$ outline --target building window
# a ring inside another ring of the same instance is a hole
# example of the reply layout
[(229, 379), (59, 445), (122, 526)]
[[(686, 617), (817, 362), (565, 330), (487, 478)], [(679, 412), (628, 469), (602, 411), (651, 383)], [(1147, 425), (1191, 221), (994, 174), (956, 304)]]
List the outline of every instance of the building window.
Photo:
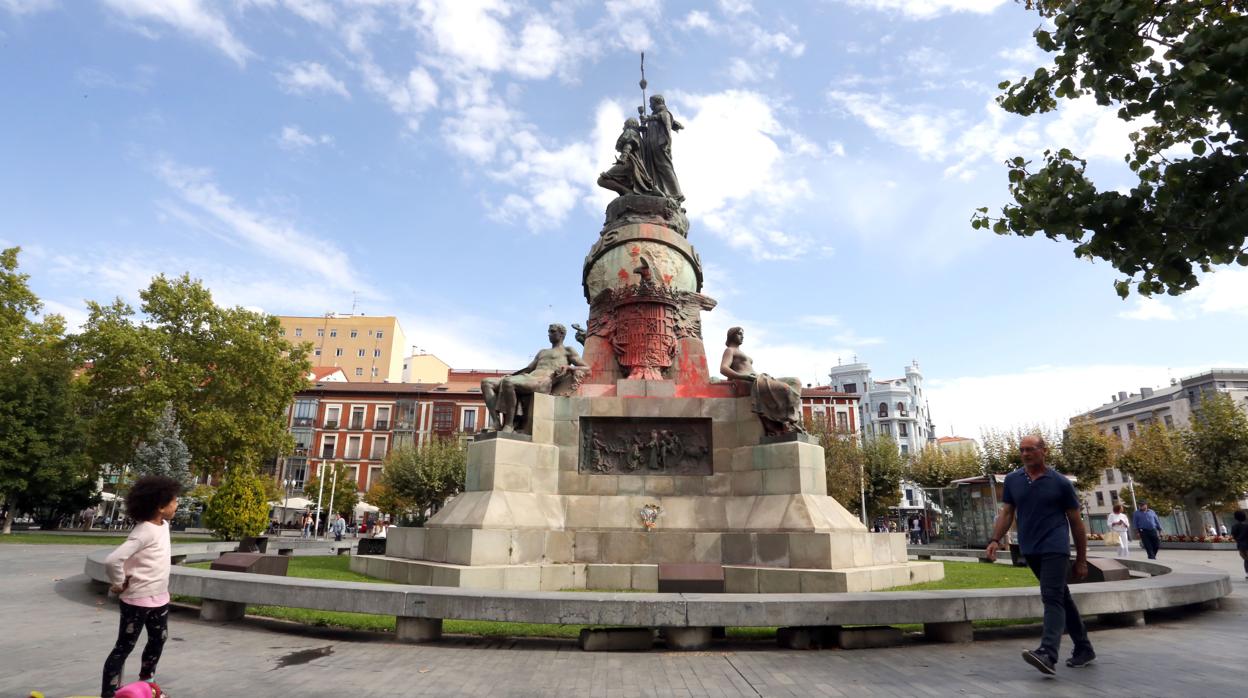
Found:
[(363, 368), (359, 367), (358, 367), (356, 368), (355, 369), (355, 375), (358, 376), (363, 376)]
[(351, 409), (350, 429), (361, 430), (364, 428), (364, 420), (366, 408), (362, 406), (356, 406)]
[(355, 329), (351, 329), (350, 332), (350, 338), (357, 338), (359, 332)]
[(908, 456), (909, 452), (908, 445), (902, 444), (900, 447), (900, 452), (903, 457)]
[(335, 357), (339, 357), (343, 356), (344, 350), (340, 347), (335, 349)]
[(848, 415), (844, 412), (838, 412), (836, 415), (836, 426), (839, 431), (846, 432), (849, 430), (848, 423)]
[(843, 392), (855, 394), (857, 393), (856, 384), (854, 383), (845, 383), (843, 387)]
[(464, 409), (463, 415), (461, 431), (468, 433), (475, 433), (477, 430), (477, 408)]
[(1116, 477), (1114, 469), (1110, 468), (1111, 469), (1105, 469), (1104, 474), (1105, 479), (1106, 483), (1111, 484), (1115, 483)]
[(1111, 503), (1117, 503), (1119, 500), (1119, 494), (1117, 490), (1110, 490), (1110, 495)]
[(296, 337), (301, 337), (302, 335), (302, 328), (295, 328), (294, 335)]
[(388, 438), (384, 436), (374, 436), (370, 453), (370, 460), (381, 460), (385, 458), (387, 451)]
[(454, 409), (455, 405), (452, 403), (439, 402), (434, 404), (433, 417), (433, 431), (440, 434), (448, 434), (454, 432)]
[(384, 337), (383, 332), (382, 330), (378, 330), (377, 332), (376, 330), (376, 337), (380, 339)]
[(907, 416), (907, 409), (904, 403), (899, 401), (897, 404), (897, 409), (898, 413), (902, 416)]
[(362, 437), (357, 435), (353, 436), (348, 436), (345, 455), (344, 454), (345, 459), (352, 460), (358, 460), (361, 455), (361, 451)]
[(317, 336), (320, 337), (324, 337), (325, 332), (324, 328), (318, 328), (317, 331)]
[(904, 437), (908, 437), (908, 425), (904, 422), (898, 423), (898, 432), (899, 436)]
[(324, 427), (327, 429), (337, 429), (340, 418), (341, 406), (327, 406)]
[(366, 353), (366, 349), (358, 349), (357, 352), (358, 357), (361, 358), (365, 357)]
[(317, 356), (321, 356), (322, 352), (322, 350), (318, 348), (314, 350), (314, 355)]
[(298, 427), (311, 427), (314, 421), (317, 409), (317, 401), (309, 399), (296, 399), (294, 406), (292, 425)]
[(1170, 415), (1166, 415), (1163, 417), (1166, 428), (1173, 428), (1173, 419)]
[(287, 460), (286, 469), (286, 478), (291, 481), (290, 486), (293, 491), (297, 491), (302, 490), (307, 473), (307, 463), (305, 458), (291, 458)]
[(344, 470), (343, 479), (353, 483), (355, 485), (354, 489), (358, 492), (358, 466), (347, 466)]
[(1121, 432), (1120, 427), (1116, 426), (1114, 426), (1113, 428), (1112, 426), (1112, 431), (1115, 437), (1117, 437), (1121, 439)]
[(338, 333), (337, 334), (337, 329), (331, 329), (330, 332), (330, 337), (332, 338), (336, 338)]
[(383, 470), (381, 466), (374, 466), (369, 468), (369, 472), (368, 481), (366, 485), (367, 489), (371, 490), (372, 486), (379, 481)]
[(1127, 427), (1128, 437), (1135, 437), (1135, 423), (1128, 423)]
[(380, 358), (383, 352), (379, 349), (374, 349), (374, 353), (373, 354), (374, 358)]
[(880, 433), (883, 435), (891, 435), (891, 426), (887, 423), (880, 423)]
[(283, 338), (286, 334), (286, 332), (285, 328), (279, 328), (279, 336), (283, 336)]
[(376, 366), (371, 369), (371, 376), (374, 377), (378, 377), (379, 375), (379, 370)]
[(323, 435), (322, 438), (320, 456), (323, 459), (333, 459), (335, 455), (336, 443), (336, 435)]
[(888, 415), (888, 411), (887, 404), (882, 402), (879, 406), (878, 413), (879, 418), (886, 418)]
[(1098, 491), (1095, 494), (1096, 502), (1097, 507), (1104, 507), (1104, 496), (1102, 492)]

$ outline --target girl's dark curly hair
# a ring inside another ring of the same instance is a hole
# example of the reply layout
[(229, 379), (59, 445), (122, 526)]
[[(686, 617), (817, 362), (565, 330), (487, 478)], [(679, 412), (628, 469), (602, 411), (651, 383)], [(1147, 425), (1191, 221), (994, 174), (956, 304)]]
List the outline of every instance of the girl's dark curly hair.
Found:
[(156, 475), (148, 475), (139, 478), (132, 486), (125, 499), (127, 512), (135, 522), (148, 521), (154, 517), (159, 509), (165, 506), (179, 495), (183, 489), (181, 483), (174, 479), (168, 477)]

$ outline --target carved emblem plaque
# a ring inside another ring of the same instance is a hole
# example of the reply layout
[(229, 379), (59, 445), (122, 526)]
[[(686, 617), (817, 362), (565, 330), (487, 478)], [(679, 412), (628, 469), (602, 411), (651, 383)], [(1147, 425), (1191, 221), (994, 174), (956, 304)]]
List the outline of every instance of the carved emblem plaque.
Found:
[(712, 475), (712, 461), (711, 420), (707, 418), (650, 418), (582, 417), (580, 421), (580, 445), (579, 472), (585, 474), (654, 475)]

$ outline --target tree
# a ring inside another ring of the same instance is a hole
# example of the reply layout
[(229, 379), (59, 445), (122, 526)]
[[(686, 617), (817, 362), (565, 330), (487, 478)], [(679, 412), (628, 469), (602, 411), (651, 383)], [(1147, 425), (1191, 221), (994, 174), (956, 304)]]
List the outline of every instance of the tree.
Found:
[(264, 480), (253, 468), (243, 465), (237, 465), (228, 469), (221, 484), (208, 500), (203, 519), (205, 525), (221, 540), (239, 540), (245, 537), (261, 535), (269, 525), (269, 513), (270, 507)]
[[(0, 338), (3, 354), (0, 358), (0, 498), (12, 513), (22, 511), (35, 512), (43, 528), (55, 528), (62, 517), (82, 509), (97, 501), (95, 494), (96, 471), (85, 456), (85, 432), (81, 413), (82, 397), (74, 378), (76, 360), (70, 342), (66, 339), (64, 320), (58, 315), (49, 315), (37, 323), (30, 316), (42, 307), (27, 285), (28, 276), (17, 271), (17, 247), (0, 252)], [(3, 533), (10, 533), (12, 514), (4, 519)]]
[(906, 459), (900, 455), (897, 443), (890, 436), (866, 436), (861, 447), (865, 480), (864, 485), (867, 513), (870, 518), (887, 515), (889, 507), (898, 505), (900, 498), (900, 485), (906, 466)]
[(368, 503), (378, 508), (379, 512), (390, 516), (391, 520), (401, 525), (413, 518), (412, 513), (414, 506), (412, 502), (396, 493), (392, 488), (385, 483), (383, 477), (383, 481), (375, 483), (364, 497)]
[(1094, 98), (1099, 105), (1117, 104), (1119, 119), (1140, 122), (1132, 136), (1133, 152), (1125, 159), (1138, 180), (1131, 190), (1099, 189), (1086, 174), (1086, 162), (1066, 148), (1044, 152), (1044, 165), (1034, 171), (1023, 157), (1007, 161), (1011, 202), (1002, 208), (1001, 218), (990, 218), (984, 206), (972, 217), (973, 228), (1028, 237), (1040, 232), (1051, 239), (1072, 241), (1076, 257), (1105, 260), (1127, 277), (1114, 283), (1118, 296), (1127, 297), (1132, 280), (1141, 296), (1164, 291), (1174, 296), (1198, 286), (1196, 272), (1234, 263), (1248, 267), (1248, 91), (1248, 42), (1248, 3), (1242, 0), (1070, 2), (1065, 0), (1027, 0), (1026, 6), (1053, 20), (1056, 30), (1043, 26), (1034, 32), (1038, 47), (1055, 55), (1054, 64), (1014, 83), (1002, 82), (998, 103), (1009, 112), (1025, 116), (1055, 110), (1059, 99)]
[(1193, 413), (1190, 429), (1183, 433), (1183, 441), (1188, 453), (1192, 474), (1191, 487), (1182, 498), (1184, 509), (1188, 517), (1190, 530), (1194, 532), (1202, 531), (1200, 507), (1220, 505), (1240, 499), (1248, 489), (1248, 416), (1236, 406), (1232, 398), (1223, 392), (1204, 397), (1198, 410)]
[(159, 475), (172, 478), (182, 483), (185, 489), (191, 487), (195, 479), (189, 470), (190, 452), (180, 436), (180, 432), (172, 405), (167, 404), (156, 425), (144, 441), (138, 445), (131, 465), (136, 477), (146, 475)]
[(1122, 445), (1118, 439), (1103, 433), (1089, 418), (1073, 421), (1063, 434), (1061, 442), (1061, 472), (1076, 477), (1075, 486), (1081, 491), (1089, 490), (1098, 483), (1103, 472), (1115, 466)]
[(962, 448), (950, 451), (946, 451), (935, 445), (929, 445), (918, 452), (911, 460), (907, 477), (921, 487), (930, 488), (946, 488), (954, 480), (976, 476), (982, 473), (981, 457), (978, 448)]
[(109, 305), (89, 304), (90, 316), (79, 341), (83, 355), (91, 361), (86, 389), (92, 406), (92, 454), (97, 462), (130, 463), (140, 442), (156, 426), (166, 405), (172, 404), (183, 441), (190, 450), (193, 473), (216, 474), (235, 464), (264, 462), (289, 452), (294, 444), (283, 419), (295, 392), (306, 386), (307, 344), (293, 346), (282, 338), (277, 318), (241, 309), (216, 306), (207, 288), (187, 275), (172, 279), (156, 276), (141, 294), (143, 317), (135, 317), (134, 310), (118, 299)]
[[(314, 502), (319, 493), (323, 510), (328, 514), (342, 513), (345, 518), (350, 518), (356, 505), (359, 503), (358, 488), (354, 475), (342, 462), (331, 464), (322, 464), (317, 473), (305, 482), (303, 491), (305, 495)], [(322, 492), (320, 476), (324, 475), (324, 489)], [(330, 511), (331, 499), (334, 511)]]
[(814, 420), (806, 425), (809, 432), (818, 439), (824, 451), (825, 471), (827, 486), (827, 494), (856, 516), (861, 512), (861, 487), (863, 480), (862, 470), (864, 462), (862, 450), (857, 437), (851, 433), (835, 429), (824, 420)]
[(429, 516), (436, 512), (448, 498), (463, 490), (466, 470), (466, 450), (457, 437), (431, 439), (420, 447), (404, 446), (393, 449), (386, 458), (381, 482), (399, 497), (411, 502), (416, 526), (422, 526)]
[(1137, 501), (1146, 501), (1161, 514), (1166, 510), (1171, 510), (1195, 485), (1195, 476), (1181, 431), (1168, 429), (1162, 425), (1154, 422), (1140, 431), (1125, 450), (1119, 460), (1118, 467), (1135, 480)]

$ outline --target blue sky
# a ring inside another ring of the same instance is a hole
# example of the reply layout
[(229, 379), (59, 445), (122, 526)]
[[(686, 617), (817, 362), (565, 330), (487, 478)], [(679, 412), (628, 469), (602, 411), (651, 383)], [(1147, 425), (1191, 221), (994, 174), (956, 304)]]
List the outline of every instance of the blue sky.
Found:
[(1058, 421), (1128, 391), (1214, 366), (1245, 365), (1248, 273), (1227, 269), (1181, 299), (1119, 301), (1109, 266), (1076, 260), (1065, 243), (999, 237), (969, 228), (972, 209), (1005, 200), (1004, 158), (1066, 146), (1089, 158), (1096, 181), (1112, 188), (1131, 182), (1121, 160), (1131, 128), (1091, 102), (1066, 103), (1057, 114), (1022, 120), (994, 105), (997, 82), (1027, 74), (1048, 61), (1030, 39), (1041, 18), (1006, 0), (832, 0), (774, 3), (639, 0), (516, 2), (509, 0), (165, 0), (0, 0), (0, 245), (22, 245), (22, 264), (49, 310), (80, 324), (86, 299), (136, 298), (153, 274), (188, 272), (205, 281), (219, 301), (290, 315), (356, 311), (399, 316), (411, 343), (461, 368), (521, 365), (543, 343), (545, 323), (585, 320), (579, 273), (611, 195), (592, 183), (609, 162), (620, 123), (639, 103), (637, 52), (647, 51), (647, 78), (686, 126), (672, 147), (692, 224), (690, 236), (706, 264), (707, 292), (721, 303), (703, 319), (709, 353), (715, 355), (727, 326), (747, 327), (747, 348), (761, 370), (819, 383), (838, 360), (868, 360), (879, 379), (895, 376), (914, 358), (926, 375), (938, 433), (977, 436), (981, 427)]

